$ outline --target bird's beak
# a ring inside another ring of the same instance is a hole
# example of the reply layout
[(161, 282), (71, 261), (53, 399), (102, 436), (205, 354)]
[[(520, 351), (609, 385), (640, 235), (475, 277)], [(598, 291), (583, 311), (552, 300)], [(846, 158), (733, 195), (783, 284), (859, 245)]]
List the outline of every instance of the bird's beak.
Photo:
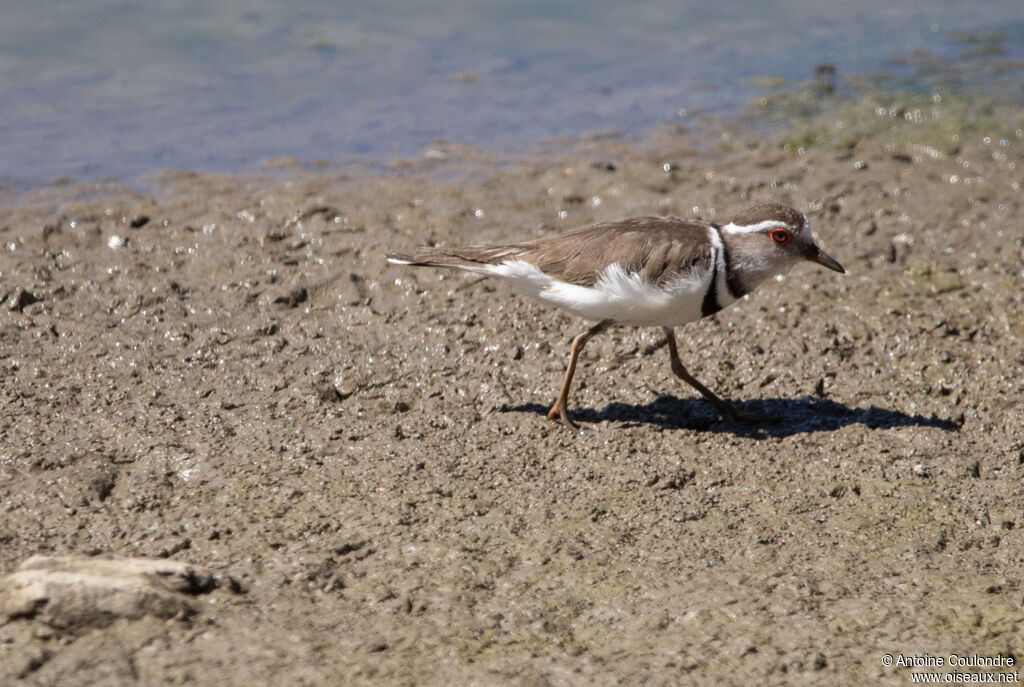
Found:
[(806, 256), (808, 260), (819, 264), (827, 268), (843, 274), (846, 273), (844, 268), (835, 259), (823, 252), (815, 246)]

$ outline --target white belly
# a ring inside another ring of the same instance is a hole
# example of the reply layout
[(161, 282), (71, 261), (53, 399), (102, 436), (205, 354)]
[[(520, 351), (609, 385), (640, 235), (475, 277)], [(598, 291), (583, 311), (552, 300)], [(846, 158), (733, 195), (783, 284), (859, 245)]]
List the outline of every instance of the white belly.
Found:
[[(519, 291), (542, 302), (552, 304), (587, 320), (600, 321), (609, 319), (623, 325), (672, 327), (702, 318), (702, 305), (712, 277), (711, 269), (701, 270), (659, 286), (646, 283), (637, 273), (628, 273), (617, 263), (606, 268), (592, 287), (580, 286), (556, 280), (525, 261), (509, 261), (489, 268), (485, 272), (507, 279)], [(720, 289), (718, 295), (718, 304), (727, 305), (734, 300)]]

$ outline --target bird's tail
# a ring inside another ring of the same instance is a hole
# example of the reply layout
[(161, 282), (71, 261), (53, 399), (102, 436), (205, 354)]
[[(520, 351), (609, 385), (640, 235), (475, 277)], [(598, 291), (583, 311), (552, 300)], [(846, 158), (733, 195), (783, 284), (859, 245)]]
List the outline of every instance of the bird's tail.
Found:
[(497, 246), (495, 247), (474, 247), (462, 249), (440, 248), (424, 248), (412, 255), (398, 253), (386, 254), (388, 261), (393, 264), (413, 266), (424, 266), (454, 268), (474, 272), (486, 272), (488, 267), (498, 264), (506, 260), (515, 258), (516, 248)]

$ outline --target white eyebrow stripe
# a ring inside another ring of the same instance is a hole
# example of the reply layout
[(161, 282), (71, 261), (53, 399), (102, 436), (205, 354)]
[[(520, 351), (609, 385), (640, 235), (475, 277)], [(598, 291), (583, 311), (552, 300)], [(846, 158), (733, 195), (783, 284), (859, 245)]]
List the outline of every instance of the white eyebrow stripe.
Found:
[(799, 231), (799, 228), (795, 228), (791, 225), (779, 220), (768, 220), (752, 225), (737, 225), (731, 222), (721, 228), (722, 231), (735, 234), (754, 233), (761, 232), (774, 227), (784, 227), (792, 231)]

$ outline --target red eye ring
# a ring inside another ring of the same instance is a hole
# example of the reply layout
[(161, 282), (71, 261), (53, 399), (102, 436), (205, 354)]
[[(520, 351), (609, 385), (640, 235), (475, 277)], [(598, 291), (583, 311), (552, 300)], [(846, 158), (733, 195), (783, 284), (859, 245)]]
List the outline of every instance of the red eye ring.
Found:
[(787, 243), (791, 240), (791, 235), (789, 231), (785, 229), (778, 228), (769, 232), (769, 236), (773, 242), (779, 245), (783, 245)]

